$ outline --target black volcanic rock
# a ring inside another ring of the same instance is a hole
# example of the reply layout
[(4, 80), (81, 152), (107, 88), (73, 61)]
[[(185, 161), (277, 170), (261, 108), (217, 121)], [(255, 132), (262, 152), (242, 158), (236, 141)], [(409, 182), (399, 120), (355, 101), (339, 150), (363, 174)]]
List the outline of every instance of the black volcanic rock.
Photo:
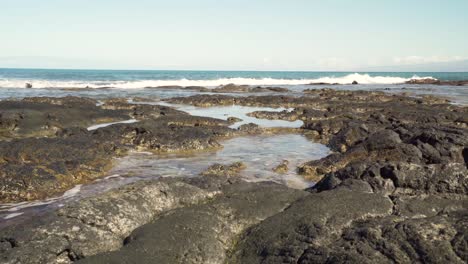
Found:
[(468, 85), (468, 80), (459, 80), (455, 81), (445, 80), (439, 80), (431, 78), (425, 78), (423, 79), (412, 79), (406, 82), (407, 84), (424, 85), (430, 84), (431, 85), (437, 85), (456, 86), (463, 86)]
[[(0, 230), (0, 262), (7, 263), (165, 263), (466, 263), (468, 259), (467, 239), (468, 235), (468, 108), (449, 104), (444, 99), (423, 97), (419, 98), (375, 92), (322, 90), (305, 90), (305, 96), (250, 96), (202, 95), (170, 99), (171, 102), (206, 106), (238, 104), (248, 106), (293, 107), (293, 111), (269, 113), (265, 111), (253, 112), (251, 116), (304, 121), (303, 134), (331, 147), (332, 153), (323, 159), (306, 162), (297, 169), (307, 177), (318, 182), (306, 191), (292, 189), (273, 183), (244, 182), (238, 175), (244, 167), (239, 163), (229, 165), (215, 164), (196, 177), (137, 182), (66, 206), (54, 212)], [(37, 182), (32, 181), (33, 190), (42, 183), (55, 183), (54, 176), (78, 168), (75, 172), (87, 172), (79, 166), (96, 169), (106, 165), (107, 159), (133, 148), (161, 152), (215, 148), (219, 146), (218, 138), (261, 133), (262, 129), (251, 123), (234, 130), (227, 128), (228, 121), (190, 116), (172, 109), (133, 108), (125, 102), (116, 100), (103, 107), (110, 111), (130, 111), (144, 118), (139, 123), (114, 125), (89, 132), (81, 127), (61, 129), (54, 139), (20, 139), (2, 142), (0, 165), (13, 174), (1, 178), (9, 191), (22, 184), (18, 175), (39, 175)], [(54, 154), (45, 152), (46, 144), (57, 150)], [(88, 150), (85, 139), (95, 145)], [(14, 114), (8, 120), (21, 118)]]

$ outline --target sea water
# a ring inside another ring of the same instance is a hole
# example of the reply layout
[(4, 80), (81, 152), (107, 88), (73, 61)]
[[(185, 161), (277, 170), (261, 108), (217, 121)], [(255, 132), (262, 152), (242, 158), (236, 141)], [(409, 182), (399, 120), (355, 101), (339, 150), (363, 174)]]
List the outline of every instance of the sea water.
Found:
[[(96, 98), (118, 97), (153, 96), (163, 98), (178, 96), (189, 96), (197, 93), (196, 91), (165, 89), (160, 86), (201, 86), (209, 88), (231, 83), (241, 85), (266, 86), (276, 86), (288, 88), (299, 93), (305, 89), (331, 87), (327, 85), (310, 86), (309, 83), (335, 83), (342, 84), (332, 88), (341, 89), (382, 90), (392, 92), (399, 92), (403, 91), (417, 94), (428, 94), (446, 96), (458, 103), (468, 103), (468, 87), (424, 85), (409, 85), (404, 83), (412, 79), (431, 78), (443, 80), (468, 80), (468, 72), (454, 72), (445, 73), (437, 72), (308, 72), (254, 71), (169, 71), (137, 70), (87, 70), (43, 69), (0, 69), (0, 98), (18, 98), (36, 96), (84, 96)], [(25, 89), (26, 83), (30, 83), (33, 89)], [(359, 85), (349, 85), (354, 81), (358, 81)]]

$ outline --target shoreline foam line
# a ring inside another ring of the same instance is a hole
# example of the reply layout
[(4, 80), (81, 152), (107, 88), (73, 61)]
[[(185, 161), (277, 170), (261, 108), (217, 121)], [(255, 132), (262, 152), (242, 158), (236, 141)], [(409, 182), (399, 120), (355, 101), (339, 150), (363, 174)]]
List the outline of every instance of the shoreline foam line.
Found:
[(6, 79), (0, 79), (0, 88), (25, 88), (26, 83), (32, 84), (32, 89), (37, 88), (110, 88), (133, 89), (141, 89), (147, 87), (180, 86), (191, 86), (214, 87), (227, 84), (246, 85), (306, 85), (312, 83), (324, 83), (351, 84), (354, 80), (360, 84), (402, 84), (410, 80), (419, 79), (425, 79), (429, 78), (434, 79), (433, 77), (420, 77), (415, 75), (409, 78), (386, 76), (371, 76), (368, 74), (353, 73), (342, 77), (328, 76), (311, 79), (287, 79), (265, 78), (235, 78), (205, 79), (194, 80), (186, 79), (162, 80), (142, 80), (126, 81), (122, 80), (112, 81), (105, 80), (97, 81), (72, 80), (68, 81), (44, 80)]

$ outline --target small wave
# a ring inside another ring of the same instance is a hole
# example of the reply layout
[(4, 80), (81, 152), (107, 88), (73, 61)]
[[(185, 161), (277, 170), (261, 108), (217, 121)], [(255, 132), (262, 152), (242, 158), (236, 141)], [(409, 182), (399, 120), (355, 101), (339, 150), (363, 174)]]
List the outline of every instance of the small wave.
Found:
[(350, 84), (355, 81), (361, 84), (401, 84), (411, 80), (424, 79), (435, 79), (432, 77), (420, 77), (415, 75), (410, 78), (397, 77), (387, 76), (370, 76), (369, 74), (365, 74), (353, 73), (355, 74), (350, 74), (343, 77), (324, 77), (313, 80), (311, 83), (331, 83), (346, 84)]
[(77, 81), (32, 80), (8, 79), (0, 79), (0, 87), (7, 88), (24, 88), (27, 83), (31, 83), (34, 88), (100, 88), (105, 87), (127, 89), (139, 89), (147, 87), (178, 86), (191, 86), (214, 87), (227, 84), (246, 85), (303, 85), (313, 83), (328, 83), (349, 84), (356, 80), (360, 84), (400, 84), (413, 79), (435, 78), (429, 77), (421, 77), (415, 76), (409, 78), (386, 76), (371, 76), (368, 74), (353, 73), (345, 76), (339, 77), (330, 76), (313, 79), (287, 79), (265, 78), (223, 78), (211, 80), (191, 80), (187, 79), (169, 80), (148, 80), (126, 81), (97, 81), (93, 82)]

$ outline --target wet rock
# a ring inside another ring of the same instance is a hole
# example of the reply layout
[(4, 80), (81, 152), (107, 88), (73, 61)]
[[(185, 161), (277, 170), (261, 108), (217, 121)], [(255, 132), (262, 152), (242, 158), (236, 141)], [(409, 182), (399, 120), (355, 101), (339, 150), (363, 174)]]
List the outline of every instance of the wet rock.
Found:
[(279, 165), (274, 168), (273, 169), (274, 172), (282, 174), (287, 173), (289, 169), (288, 164), (289, 166), (289, 161), (285, 160), (283, 160)]
[(30, 83), (26, 83), (25, 86), (25, 88), (33, 88), (33, 85)]
[(262, 111), (258, 111), (252, 112), (247, 114), (247, 116), (253, 117), (261, 119), (277, 120), (281, 120), (294, 121), (299, 119), (300, 113), (297, 112), (299, 111), (293, 111), (285, 110), (280, 112)]
[(355, 85), (360, 84), (356, 81), (353, 81), (352, 84), (353, 85)]
[(286, 88), (278, 87), (261, 87), (257, 86), (250, 89), (250, 92), (268, 92), (285, 93), (290, 92), (290, 90)]
[(244, 133), (253, 134), (257, 134), (261, 132), (262, 130), (257, 124), (251, 123), (247, 123), (249, 124), (244, 124), (239, 127), (238, 130), (244, 132)]
[(202, 176), (214, 175), (217, 176), (229, 176), (229, 177), (237, 175), (244, 169), (247, 167), (241, 162), (236, 162), (234, 163), (229, 165), (217, 164), (212, 165), (201, 173)]
[(159, 102), (160, 100), (160, 98), (156, 97), (134, 97), (130, 100), (133, 102), (138, 102), (136, 103), (145, 102)]
[(228, 117), (227, 120), (229, 123), (234, 123), (243, 121), (242, 120), (242, 119), (235, 117)]
[(242, 85), (228, 84), (223, 86), (222, 86), (213, 89), (213, 92), (246, 92), (249, 90), (249, 86), (247, 85)]

